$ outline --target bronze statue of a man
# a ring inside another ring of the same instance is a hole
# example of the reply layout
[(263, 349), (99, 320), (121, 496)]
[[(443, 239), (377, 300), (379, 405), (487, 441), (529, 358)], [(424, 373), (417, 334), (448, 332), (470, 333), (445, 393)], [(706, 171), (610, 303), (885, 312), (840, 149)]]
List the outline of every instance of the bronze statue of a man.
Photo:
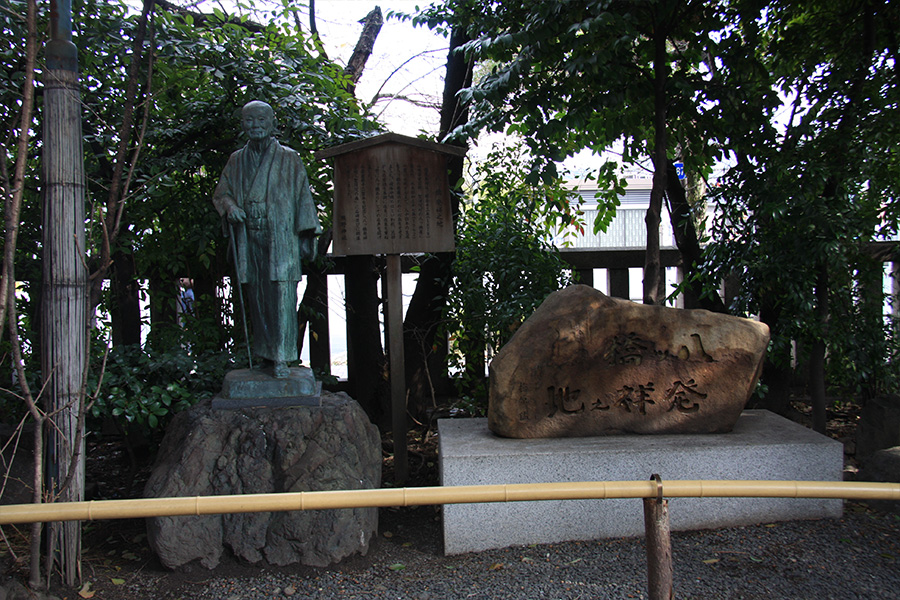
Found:
[(249, 314), (252, 327), (253, 353), (274, 368), (275, 377), (284, 378), (290, 375), (288, 363), (297, 359), (298, 335), (297, 312), (297, 289), (301, 274), (301, 259), (315, 257), (315, 236), (321, 231), (304, 164), (297, 152), (278, 143), (274, 137), (275, 119), (273, 108), (265, 102), (253, 101), (242, 107), (242, 127), (250, 142), (230, 156), (213, 196), (214, 207), (227, 223), (226, 234), (233, 235), (237, 257), (237, 271), (240, 284), (245, 284), (246, 309)]

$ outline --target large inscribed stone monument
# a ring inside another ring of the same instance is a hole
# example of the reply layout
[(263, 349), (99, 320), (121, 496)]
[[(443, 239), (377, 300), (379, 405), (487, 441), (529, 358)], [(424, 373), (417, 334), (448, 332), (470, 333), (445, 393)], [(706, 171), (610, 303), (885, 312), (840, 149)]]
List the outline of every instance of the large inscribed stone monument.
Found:
[(767, 325), (755, 321), (705, 311), (649, 306), (609, 297), (588, 286), (575, 285), (550, 295), (494, 358), (490, 366), (489, 428), (498, 435), (519, 438), (583, 436), (629, 433), (717, 433), (731, 431), (757, 383), (769, 337)]

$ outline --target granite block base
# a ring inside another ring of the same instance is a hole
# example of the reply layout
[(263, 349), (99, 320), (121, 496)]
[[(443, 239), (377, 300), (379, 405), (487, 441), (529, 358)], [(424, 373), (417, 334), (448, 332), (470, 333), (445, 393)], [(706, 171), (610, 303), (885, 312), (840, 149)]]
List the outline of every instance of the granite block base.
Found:
[[(486, 419), (446, 419), (438, 421), (441, 484), (446, 486), (591, 481), (647, 480), (656, 472), (664, 480), (802, 480), (841, 481), (844, 461), (842, 444), (765, 410), (744, 410), (733, 431), (725, 434), (681, 435), (629, 435), (581, 438), (513, 439), (497, 437), (488, 430)], [(444, 553), (454, 554), (520, 545), (644, 535), (641, 499), (613, 499), (444, 505), (443, 511)], [(669, 498), (670, 527), (675, 530), (706, 529), (800, 519), (836, 518), (842, 514), (842, 500), (828, 499), (722, 498)]]

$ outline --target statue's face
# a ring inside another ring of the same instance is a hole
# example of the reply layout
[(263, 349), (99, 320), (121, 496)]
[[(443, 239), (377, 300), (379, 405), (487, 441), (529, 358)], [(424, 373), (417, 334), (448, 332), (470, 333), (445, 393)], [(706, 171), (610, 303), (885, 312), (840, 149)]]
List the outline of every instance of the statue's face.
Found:
[(242, 126), (245, 133), (252, 141), (261, 141), (271, 136), (274, 132), (274, 116), (269, 109), (263, 106), (252, 106), (244, 110), (242, 114)]

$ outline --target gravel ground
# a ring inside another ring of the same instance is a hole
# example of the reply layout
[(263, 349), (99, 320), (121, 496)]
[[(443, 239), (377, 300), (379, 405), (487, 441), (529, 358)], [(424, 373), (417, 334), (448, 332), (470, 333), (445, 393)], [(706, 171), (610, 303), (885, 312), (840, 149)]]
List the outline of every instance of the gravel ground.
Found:
[[(234, 564), (220, 566), (216, 571), (167, 572), (149, 562), (130, 572), (93, 571), (95, 598), (134, 598), (220, 600), (251, 600), (280, 598), (329, 599), (602, 599), (647, 598), (646, 556), (642, 539), (618, 539), (520, 547), (448, 557), (442, 556), (439, 519), (433, 507), (414, 509), (388, 509), (383, 511), (379, 537), (366, 557), (358, 557), (325, 569), (303, 568), (263, 569)], [(787, 522), (712, 531), (672, 533), (672, 546), (677, 599), (900, 599), (900, 516), (848, 503), (843, 518), (835, 520)]]
[[(88, 588), (68, 591), (55, 587), (53, 593), (62, 600), (159, 600), (362, 599), (447, 600), (464, 599), (602, 599), (647, 598), (646, 556), (643, 539), (618, 539), (520, 547), (448, 557), (443, 556), (440, 513), (438, 507), (381, 508), (378, 534), (367, 554), (324, 569), (305, 567), (265, 568), (227, 560), (213, 572), (200, 568), (175, 572), (163, 568), (147, 546), (144, 521), (105, 521), (86, 525), (83, 571)], [(900, 599), (900, 512), (886, 512), (847, 502), (842, 519), (775, 523), (712, 531), (672, 533), (672, 549), (677, 599), (734, 599), (795, 600)], [(110, 497), (125, 497), (144, 486), (139, 478), (133, 481), (121, 448), (102, 448), (88, 455), (105, 458), (93, 471)], [(415, 446), (415, 485), (437, 485), (435, 438), (432, 431)], [(854, 478), (853, 446), (855, 417), (841, 414), (829, 421), (830, 433), (850, 448), (847, 477)], [(6, 568), (7, 575), (22, 577), (27, 561)], [(384, 480), (392, 480), (388, 458)]]

